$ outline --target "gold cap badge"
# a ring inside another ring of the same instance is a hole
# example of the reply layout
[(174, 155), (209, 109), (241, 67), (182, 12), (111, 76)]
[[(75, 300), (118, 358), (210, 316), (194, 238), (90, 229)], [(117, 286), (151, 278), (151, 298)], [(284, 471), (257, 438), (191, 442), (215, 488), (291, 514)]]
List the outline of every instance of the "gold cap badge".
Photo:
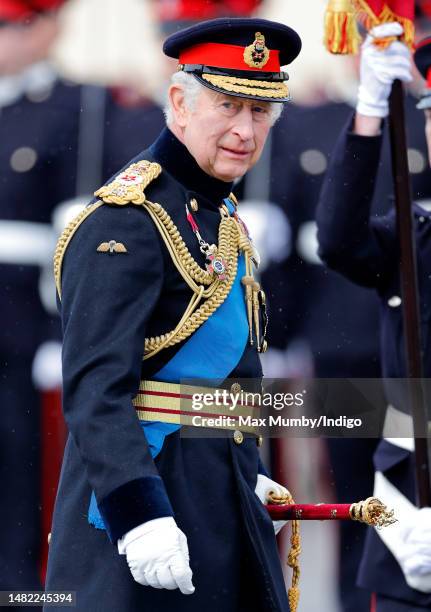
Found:
[(265, 45), (265, 39), (264, 35), (259, 32), (255, 32), (255, 39), (253, 43), (244, 49), (244, 61), (248, 66), (256, 68), (263, 68), (268, 61), (270, 53), (269, 50)]

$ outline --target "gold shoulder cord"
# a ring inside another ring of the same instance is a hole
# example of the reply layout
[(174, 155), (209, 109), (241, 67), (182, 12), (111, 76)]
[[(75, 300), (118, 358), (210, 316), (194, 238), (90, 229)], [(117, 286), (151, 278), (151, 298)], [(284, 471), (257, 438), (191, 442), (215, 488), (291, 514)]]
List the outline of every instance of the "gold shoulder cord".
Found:
[[(145, 199), (144, 188), (162, 172), (159, 164), (143, 161), (132, 165), (112, 182), (94, 193), (102, 199), (82, 211), (64, 230), (58, 241), (54, 257), (54, 271), (57, 290), (61, 299), (61, 270), (64, 254), (76, 230), (87, 217), (104, 203), (122, 206), (130, 203), (142, 206), (146, 209), (156, 226), (179, 273), (192, 291), (192, 297), (183, 315), (175, 328), (166, 334), (145, 339), (144, 359), (148, 359), (163, 349), (181, 342), (193, 334), (217, 309), (224, 301), (232, 288), (237, 272), (239, 250), (246, 255), (246, 277), (242, 280), (246, 287), (248, 304), (256, 308), (258, 290), (252, 276), (250, 260), (253, 254), (250, 242), (241, 224), (233, 217), (223, 211), (219, 227), (217, 253), (227, 264), (226, 279), (220, 280), (217, 275), (200, 266), (193, 258), (172, 219), (160, 204)], [(252, 325), (250, 310), (248, 325)], [(259, 332), (257, 323), (256, 332), (257, 337)], [(204, 303), (199, 305), (202, 299), (206, 299)]]
[(62, 263), (67, 247), (76, 231), (83, 221), (98, 208), (104, 203), (102, 201), (98, 201), (82, 210), (77, 216), (72, 219), (63, 231), (58, 240), (57, 243), (53, 259), (54, 273), (55, 282), (57, 291), (61, 300), (61, 281)]

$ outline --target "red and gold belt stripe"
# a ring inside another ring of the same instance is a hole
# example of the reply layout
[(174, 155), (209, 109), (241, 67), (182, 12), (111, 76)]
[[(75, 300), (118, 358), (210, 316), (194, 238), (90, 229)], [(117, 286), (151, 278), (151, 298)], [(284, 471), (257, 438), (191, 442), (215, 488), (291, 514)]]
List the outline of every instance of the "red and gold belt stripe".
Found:
[[(161, 382), (157, 381), (141, 381), (138, 393), (133, 401), (139, 420), (144, 421), (154, 421), (191, 426), (198, 426), (193, 417), (199, 416), (203, 419), (215, 419), (219, 417), (229, 417), (230, 424), (226, 423), (227, 419), (218, 419), (224, 423), (214, 426), (218, 428), (237, 430), (255, 433), (255, 427), (240, 423), (240, 417), (258, 417), (259, 406), (252, 401), (251, 394), (247, 396), (248, 404), (241, 404), (241, 399), (233, 410), (231, 403), (203, 405), (201, 409), (194, 408), (193, 401), (198, 393), (201, 399), (203, 395), (214, 395), (216, 389), (212, 388)], [(220, 393), (225, 390), (219, 389)]]

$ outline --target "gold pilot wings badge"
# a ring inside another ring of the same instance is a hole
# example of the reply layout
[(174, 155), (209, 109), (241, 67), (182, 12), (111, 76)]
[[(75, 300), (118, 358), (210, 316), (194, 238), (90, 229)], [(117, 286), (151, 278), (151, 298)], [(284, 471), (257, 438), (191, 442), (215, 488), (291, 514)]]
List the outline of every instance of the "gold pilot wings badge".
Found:
[(98, 252), (113, 254), (114, 253), (128, 253), (127, 249), (123, 243), (111, 240), (106, 242), (102, 242), (97, 248)]
[(131, 165), (124, 171), (117, 175), (113, 181), (97, 190), (94, 195), (99, 198), (104, 202), (109, 204), (124, 205), (130, 204), (141, 205), (145, 203), (145, 189), (153, 180), (159, 176), (162, 170), (160, 164), (145, 160), (141, 160)]

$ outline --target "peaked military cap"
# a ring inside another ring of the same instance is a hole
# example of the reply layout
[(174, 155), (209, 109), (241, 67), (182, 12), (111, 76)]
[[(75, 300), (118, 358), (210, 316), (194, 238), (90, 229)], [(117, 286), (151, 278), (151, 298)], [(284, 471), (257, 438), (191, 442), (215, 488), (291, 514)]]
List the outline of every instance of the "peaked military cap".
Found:
[(169, 36), (164, 42), (163, 51), (167, 56), (179, 59), (178, 69), (190, 73), (205, 86), (216, 91), (235, 96), (277, 102), (289, 101), (290, 97), (286, 83), (288, 73), (281, 71), (281, 67), (290, 63), (297, 57), (301, 48), (301, 39), (295, 31), (286, 25), (262, 19), (246, 18), (220, 18), (199, 23)]
[(414, 60), (417, 68), (427, 83), (425, 88), (417, 105), (417, 109), (424, 109), (431, 108), (431, 35), (418, 43), (414, 55)]

